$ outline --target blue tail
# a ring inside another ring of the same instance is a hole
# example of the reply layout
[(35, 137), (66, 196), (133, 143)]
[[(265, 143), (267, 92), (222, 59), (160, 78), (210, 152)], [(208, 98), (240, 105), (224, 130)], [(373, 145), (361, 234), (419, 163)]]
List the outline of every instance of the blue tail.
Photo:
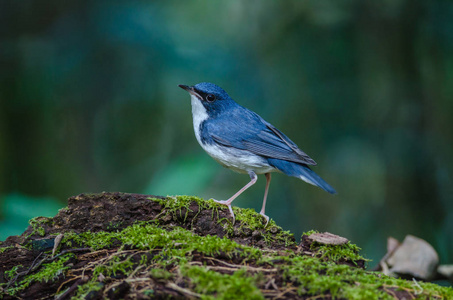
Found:
[(275, 168), (287, 175), (290, 176), (296, 177), (305, 181), (306, 182), (319, 187), (328, 192), (335, 195), (336, 191), (318, 175), (308, 167), (308, 166), (296, 163), (272, 158), (268, 158), (268, 163)]

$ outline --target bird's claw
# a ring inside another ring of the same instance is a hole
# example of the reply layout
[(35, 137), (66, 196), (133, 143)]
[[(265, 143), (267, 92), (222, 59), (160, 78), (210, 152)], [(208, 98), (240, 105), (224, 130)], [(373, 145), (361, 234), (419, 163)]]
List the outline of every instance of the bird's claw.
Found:
[(266, 221), (266, 223), (264, 227), (265, 229), (269, 223), (269, 217), (263, 213), (261, 212), (260, 211), (260, 215), (264, 217)]
[(225, 205), (227, 206), (233, 219), (232, 223), (234, 226), (235, 222), (235, 217), (234, 213), (232, 209), (231, 203), (227, 203), (229, 202), (226, 200), (219, 200), (211, 199), (214, 201), (220, 204)]

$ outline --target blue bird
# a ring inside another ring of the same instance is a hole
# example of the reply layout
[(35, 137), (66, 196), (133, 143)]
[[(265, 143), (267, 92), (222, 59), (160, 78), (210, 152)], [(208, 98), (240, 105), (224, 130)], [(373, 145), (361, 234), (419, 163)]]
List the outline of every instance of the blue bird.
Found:
[(271, 172), (280, 172), (290, 176), (296, 177), (308, 183), (319, 187), (332, 194), (337, 193), (332, 187), (308, 167), (317, 163), (312, 159), (284, 134), (253, 111), (247, 109), (238, 104), (220, 87), (214, 84), (204, 82), (193, 86), (181, 85), (178, 86), (190, 93), (194, 130), (197, 141), (208, 154), (223, 166), (237, 172), (249, 174), (251, 181), (227, 200), (213, 200), (227, 206), (233, 218), (233, 224), (235, 219), (231, 204), (238, 196), (257, 181), (257, 174), (264, 174), (267, 179), (262, 208), (260, 213), (266, 220), (266, 226), (270, 219), (265, 213), (265, 208), (271, 176)]

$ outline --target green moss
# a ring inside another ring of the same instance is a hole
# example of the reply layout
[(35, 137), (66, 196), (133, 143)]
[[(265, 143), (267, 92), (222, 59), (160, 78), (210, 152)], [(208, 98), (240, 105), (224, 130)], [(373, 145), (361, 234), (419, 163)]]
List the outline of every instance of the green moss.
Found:
[(346, 261), (350, 261), (356, 264), (359, 260), (369, 261), (363, 257), (359, 254), (360, 248), (357, 246), (349, 242), (342, 245), (325, 245), (314, 243), (310, 246), (310, 248), (320, 254), (321, 258), (327, 259), (328, 260), (337, 262)]
[[(63, 246), (86, 246), (94, 250), (120, 248), (109, 252), (110, 256), (97, 260), (84, 271), (86, 276), (90, 276), (90, 281), (78, 287), (76, 294), (72, 299), (83, 299), (91, 297), (112, 283), (107, 280), (103, 283), (98, 282), (99, 275), (114, 277), (125, 275), (132, 278), (141, 276), (145, 283), (151, 276), (154, 283), (164, 284), (175, 283), (182, 291), (186, 290), (200, 295), (202, 299), (263, 299), (266, 291), (261, 292), (257, 287), (264, 287), (271, 277), (286, 280), (288, 291), (296, 289), (301, 296), (314, 298), (322, 295), (326, 297), (352, 299), (393, 299), (389, 291), (403, 289), (422, 298), (438, 298), (453, 299), (453, 290), (433, 284), (401, 280), (337, 263), (347, 261), (355, 262), (364, 258), (359, 255), (360, 248), (350, 243), (342, 245), (324, 245), (316, 243), (311, 244), (311, 248), (315, 253), (314, 257), (300, 255), (295, 251), (293, 235), (279, 227), (271, 220), (265, 229), (265, 223), (261, 216), (251, 209), (233, 208), (236, 215), (235, 227), (224, 219), (217, 221), (225, 224), (229, 235), (237, 234), (238, 230), (248, 234), (259, 232), (267, 243), (277, 243), (287, 245), (286, 255), (277, 252), (241, 245), (228, 239), (214, 236), (200, 236), (180, 227), (162, 228), (154, 221), (136, 223), (124, 229), (110, 232), (85, 232), (81, 234), (66, 233), (62, 242)], [(179, 196), (165, 199), (150, 199), (162, 204), (164, 208), (163, 213), (178, 219), (187, 219), (191, 204), (195, 201), (201, 209), (211, 209), (213, 217), (222, 209), (227, 208), (211, 200), (205, 201), (198, 197)], [(44, 265), (34, 274), (30, 274), (5, 292), (10, 296), (25, 288), (35, 281), (48, 282), (56, 279), (67, 271), (69, 266), (65, 266), (71, 254), (67, 254), (55, 261)], [(42, 223), (47, 220), (35, 219), (30, 222), (35, 233), (43, 233)], [(142, 290), (143, 294), (153, 297), (159, 294), (159, 290), (150, 285)], [(8, 278), (13, 278), (17, 273), (20, 266), (7, 272)], [(224, 261), (225, 265), (209, 265), (209, 261), (220, 261)], [(271, 268), (276, 270), (264, 272), (257, 272), (257, 268)], [(208, 266), (200, 266), (200, 254), (204, 260)], [(0, 248), (0, 253), (4, 252), (9, 247)], [(142, 267), (140, 272), (136, 272), (138, 266)], [(112, 223), (111, 230), (116, 227)]]
[(181, 271), (182, 275), (188, 278), (194, 291), (202, 295), (201, 299), (265, 299), (261, 292), (257, 287), (257, 284), (260, 278), (259, 275), (251, 276), (243, 269), (237, 271), (230, 275), (228, 274), (223, 274), (197, 266), (182, 266)]
[(391, 295), (385, 292), (385, 290), (395, 289), (403, 289), (415, 294), (419, 293), (422, 298), (443, 298), (453, 297), (453, 290), (444, 288), (433, 284), (419, 282), (419, 284), (425, 292), (421, 292), (419, 287), (410, 281), (390, 277), (386, 276), (381, 273), (367, 271), (357, 268), (352, 268), (346, 265), (336, 264), (332, 262), (326, 262), (314, 257), (301, 256), (288, 259), (291, 264), (286, 264), (279, 267), (283, 273), (284, 279), (299, 282), (299, 294), (305, 294), (316, 295), (330, 293), (334, 298), (357, 299), (394, 299)]
[(60, 209), (59, 208), (58, 213), (66, 213), (70, 211), (68, 207), (64, 207)]
[(62, 244), (67, 244), (68, 246), (72, 246), (72, 243), (76, 243), (78, 245), (83, 245), (92, 248), (93, 250), (97, 250), (101, 249), (108, 248), (112, 245), (118, 235), (118, 232), (105, 232), (103, 231), (95, 233), (88, 231), (78, 234), (71, 232), (66, 233), (62, 241)]
[(43, 265), (39, 272), (32, 274), (26, 277), (21, 283), (30, 283), (34, 281), (41, 282), (46, 282), (53, 281), (58, 278), (58, 276), (64, 273), (70, 266), (63, 266), (67, 261), (76, 255), (69, 253), (64, 255), (58, 259), (52, 262)]
[(184, 221), (186, 221), (188, 214), (190, 210), (190, 206), (194, 201), (199, 207), (199, 211), (206, 209), (212, 209), (214, 214), (217, 210), (220, 205), (212, 200), (205, 200), (201, 198), (193, 196), (189, 196), (181, 195), (183, 196), (167, 197), (166, 199), (150, 198), (148, 199), (157, 202), (164, 206), (164, 211), (166, 215), (170, 214), (174, 219), (183, 218)]
[(303, 235), (309, 236), (315, 233), (320, 233), (318, 231), (314, 230), (310, 230), (310, 231), (302, 233), (302, 236), (305, 236)]
[(52, 222), (52, 218), (44, 217), (36, 217), (31, 219), (30, 219), (29, 223), (33, 230), (34, 231), (30, 234), (32, 235), (37, 234), (41, 236), (44, 236), (45, 234), (45, 230), (42, 224), (51, 224)]
[(98, 278), (98, 275), (102, 273), (105, 276), (115, 276), (120, 273), (127, 275), (131, 271), (134, 264), (128, 257), (114, 256), (109, 260), (109, 261), (101, 265), (95, 267), (94, 271), (93, 272), (93, 278)]
[[(140, 264), (158, 263), (162, 268), (154, 268), (149, 275), (158, 280), (164, 280), (174, 276), (164, 269), (165, 265), (185, 266), (195, 252), (210, 256), (215, 256), (221, 254), (230, 257), (238, 256), (244, 258), (244, 261), (261, 259), (261, 250), (241, 245), (226, 238), (221, 238), (214, 236), (199, 236), (180, 227), (167, 231), (152, 223), (140, 222), (121, 231), (108, 233), (104, 232), (96, 233), (87, 232), (79, 235), (71, 234), (63, 242), (73, 241), (91, 247), (98, 249), (109, 246), (113, 240), (118, 240), (123, 247), (131, 247), (142, 250), (160, 250), (149, 262), (147, 257), (143, 255), (140, 259)], [(227, 296), (251, 291), (251, 299), (261, 299), (259, 291), (253, 284), (254, 278), (246, 277), (240, 272), (232, 277), (211, 271), (204, 275), (220, 279), (212, 283), (216, 286), (226, 286), (216, 292), (221, 299), (234, 299)], [(127, 275), (134, 269), (134, 263), (127, 257), (116, 255), (106, 262), (94, 268), (91, 282), (84, 285), (77, 294), (77, 297), (82, 298), (93, 288), (99, 288), (95, 283), (99, 274), (106, 276), (114, 276), (120, 273)], [(196, 278), (194, 271), (188, 271), (192, 279)], [(211, 289), (205, 285), (199, 285), (204, 288)], [(183, 270), (191, 270), (191, 267)]]
[[(16, 282), (13, 287), (6, 290), (7, 294), (14, 295), (18, 292), (28, 287), (31, 283), (36, 282), (48, 282), (56, 280), (60, 275), (65, 273), (65, 271), (71, 267), (65, 265), (65, 263), (75, 255), (71, 253), (67, 253), (69, 254), (64, 255), (58, 259), (49, 263), (46, 263), (42, 265), (38, 272), (26, 276), (18, 283)], [(17, 266), (10, 270), (11, 274), (9, 275), (15, 274), (17, 271)]]
[(102, 232), (96, 233), (86, 232), (79, 235), (72, 233), (65, 236), (62, 243), (69, 243), (74, 242), (78, 244), (93, 248), (95, 250), (107, 248), (115, 241), (124, 246), (130, 246), (137, 249), (145, 250), (160, 249), (160, 253), (155, 259), (163, 259), (168, 257), (179, 258), (185, 258), (195, 251), (208, 255), (213, 255), (221, 253), (231, 257), (237, 255), (251, 259), (257, 260), (262, 254), (258, 249), (241, 245), (226, 238), (221, 238), (214, 236), (199, 236), (185, 229), (178, 227), (168, 231), (152, 223), (140, 222), (123, 229), (125, 230), (114, 232)]
[(5, 278), (8, 280), (10, 280), (15, 277), (18, 273), (18, 269), (24, 267), (21, 265), (17, 265), (15, 266), (11, 269), (7, 271), (5, 271)]
[(170, 231), (160, 228), (153, 224), (135, 224), (125, 229), (121, 234), (120, 241), (125, 245), (129, 245), (144, 250), (149, 250), (158, 248), (162, 249), (159, 256), (163, 257), (179, 257), (184, 258), (195, 251), (208, 255), (220, 254), (220, 252), (224, 253), (228, 256), (238, 255), (252, 259), (258, 259), (260, 256), (260, 251), (257, 249), (237, 244), (237, 243), (226, 238), (221, 238), (214, 236), (200, 236), (196, 235), (191, 232), (180, 227), (175, 228)]
[(71, 298), (71, 300), (82, 300), (89, 299), (89, 298), (88, 294), (93, 293), (94, 293), (103, 289), (105, 285), (101, 283), (96, 280), (92, 280), (78, 287), (76, 294), (76, 295)]
[(156, 280), (161, 281), (166, 281), (172, 278), (173, 276), (173, 274), (164, 269), (156, 268), (152, 269), (151, 268), (150, 275), (151, 277)]
[(15, 247), (11, 245), (11, 246), (4, 247), (0, 247), (0, 254), (1, 254), (7, 250), (12, 249)]
[[(252, 209), (244, 209), (236, 207), (233, 207), (233, 212), (235, 213), (236, 221), (236, 222), (240, 223), (240, 229), (247, 228), (253, 231), (260, 229), (264, 229), (266, 224), (266, 221), (260, 214), (256, 213), (256, 211)], [(276, 226), (275, 222), (272, 220), (269, 221), (269, 226), (267, 227)]]
[[(316, 253), (318, 257), (323, 258), (321, 259), (337, 262), (351, 262), (355, 264), (359, 261), (369, 262), (370, 261), (359, 254), (361, 248), (349, 242), (345, 244), (339, 245), (327, 245), (315, 242), (310, 245), (310, 250)], [(318, 233), (318, 231), (312, 230), (302, 234), (302, 236), (309, 236), (313, 234)]]
[(233, 236), (236, 234), (249, 234), (257, 230), (259, 230), (264, 240), (269, 244), (277, 242), (280, 244), (287, 246), (294, 245), (294, 236), (288, 231), (283, 231), (281, 227), (277, 226), (275, 222), (271, 219), (266, 229), (265, 227), (266, 223), (263, 217), (252, 209), (245, 209), (233, 207), (236, 219), (235, 227), (227, 218), (218, 219), (218, 214), (219, 209), (227, 210), (227, 207), (216, 202), (211, 199), (207, 200), (198, 197), (188, 196), (177, 196), (175, 197), (169, 197), (165, 199), (149, 198), (150, 200), (155, 201), (164, 206), (164, 211), (166, 215), (171, 215), (174, 220), (181, 218), (185, 221), (190, 211), (190, 206), (194, 201), (198, 206), (200, 210), (212, 210), (212, 218), (217, 217), (219, 223), (227, 221), (226, 226), (227, 236)]

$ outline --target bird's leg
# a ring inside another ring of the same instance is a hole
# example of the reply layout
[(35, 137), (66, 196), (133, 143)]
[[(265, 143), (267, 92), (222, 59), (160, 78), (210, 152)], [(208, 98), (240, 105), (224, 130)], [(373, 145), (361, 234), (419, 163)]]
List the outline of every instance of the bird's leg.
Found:
[(249, 171), (249, 175), (251, 179), (251, 181), (247, 184), (231, 197), (227, 200), (213, 200), (216, 202), (227, 206), (233, 218), (233, 225), (235, 222), (235, 217), (232, 209), (231, 204), (239, 195), (251, 186), (256, 183), (257, 179), (257, 175), (252, 171)]
[(267, 173), (265, 174), (266, 180), (266, 184), (264, 196), (262, 210), (261, 208), (260, 215), (261, 215), (266, 219), (266, 223), (265, 228), (268, 224), (269, 222), (269, 218), (266, 214), (265, 216), (265, 210), (266, 202), (268, 194), (268, 191), (271, 179), (271, 173)]

